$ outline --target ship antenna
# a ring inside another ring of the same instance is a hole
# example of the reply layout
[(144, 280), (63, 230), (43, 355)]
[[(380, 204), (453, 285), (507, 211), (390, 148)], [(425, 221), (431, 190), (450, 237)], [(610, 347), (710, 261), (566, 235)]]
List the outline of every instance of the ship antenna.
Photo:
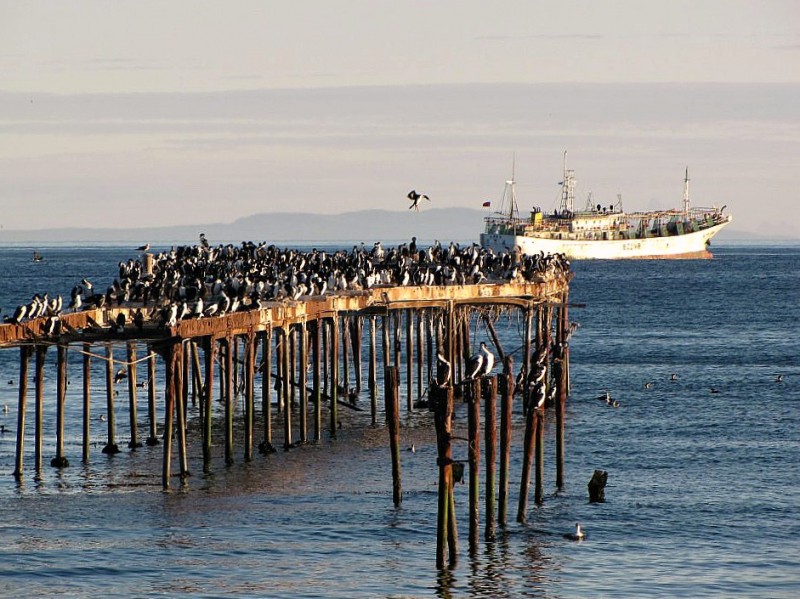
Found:
[(562, 196), (560, 209), (562, 213), (567, 213), (571, 214), (573, 212), (575, 179), (574, 178), (574, 170), (568, 170), (566, 160), (567, 156), (567, 152), (564, 150), (563, 163), (564, 176), (562, 184)]
[(690, 180), (688, 176), (688, 165), (686, 168), (685, 174), (684, 189), (683, 200), (684, 218), (689, 219), (689, 182)]

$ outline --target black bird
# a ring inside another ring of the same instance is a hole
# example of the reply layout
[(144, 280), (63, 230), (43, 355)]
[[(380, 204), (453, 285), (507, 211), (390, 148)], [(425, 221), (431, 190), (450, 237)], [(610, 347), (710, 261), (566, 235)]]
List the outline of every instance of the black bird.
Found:
[(412, 189), (407, 196), (412, 202), (411, 206), (409, 206), (409, 209), (414, 209), (415, 211), (419, 211), (418, 203), (420, 199), (424, 199), (430, 201), (430, 199), (427, 195), (418, 193)]

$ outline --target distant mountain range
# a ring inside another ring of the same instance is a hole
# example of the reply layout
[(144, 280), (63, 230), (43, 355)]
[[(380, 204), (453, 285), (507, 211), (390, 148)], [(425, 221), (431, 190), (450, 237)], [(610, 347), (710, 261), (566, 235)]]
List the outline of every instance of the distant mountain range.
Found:
[[(197, 242), (200, 233), (204, 233), (212, 244), (247, 241), (274, 243), (278, 245), (332, 242), (364, 243), (370, 245), (375, 242), (396, 243), (410, 240), (414, 235), (422, 242), (430, 242), (437, 239), (443, 242), (455, 241), (460, 243), (478, 241), (487, 211), (461, 208), (433, 208), (417, 212), (407, 211), (367, 210), (330, 215), (301, 213), (262, 213), (239, 219), (230, 223), (213, 223), (141, 228), (63, 228), (28, 230), (0, 230), (0, 244), (23, 244), (40, 245), (73, 243), (134, 244), (166, 245)], [(726, 228), (714, 241), (764, 241), (770, 238), (744, 231)]]

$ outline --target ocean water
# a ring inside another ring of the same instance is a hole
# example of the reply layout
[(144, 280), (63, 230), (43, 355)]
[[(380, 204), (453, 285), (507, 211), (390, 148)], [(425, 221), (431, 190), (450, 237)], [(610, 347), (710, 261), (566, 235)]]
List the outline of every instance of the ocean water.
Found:
[[(339, 410), (343, 425), (337, 438), (244, 462), (238, 442), (233, 466), (225, 467), (217, 431), (212, 473), (203, 475), (196, 408), (190, 408), (190, 477), (183, 486), (175, 477), (172, 491), (161, 491), (161, 446), (128, 451), (127, 397), (121, 384), (117, 408), (117, 440), (123, 452), (110, 458), (102, 453), (106, 423), (92, 420), (93, 449), (88, 465), (80, 462), (80, 355), (70, 351), (66, 453), (72, 465), (59, 471), (48, 466), (55, 451), (54, 351), (49, 352), (46, 370), (44, 469), (41, 478), (33, 473), (33, 437), (26, 438), (26, 470), (19, 485), (13, 478), (19, 350), (0, 349), (0, 402), (10, 408), (0, 418), (7, 431), (0, 436), (0, 596), (27, 596), (452, 597), (800, 597), (800, 303), (800, 247), (719, 246), (712, 261), (575, 262), (570, 317), (581, 325), (571, 342), (572, 391), (566, 414), (566, 489), (555, 492), (554, 424), (549, 414), (544, 506), (530, 506), (527, 524), (512, 522), (474, 556), (467, 554), (467, 486), (456, 487), (461, 547), (459, 564), (450, 571), (435, 568), (436, 472), (435, 437), (428, 412), (401, 415), (401, 443), (417, 448), (402, 454), (403, 503), (397, 510), (392, 503), (387, 429), (370, 425), (369, 411)], [(103, 287), (113, 279), (117, 262), (133, 255), (129, 247), (46, 248), (44, 263), (31, 262), (32, 247), (0, 248), (0, 316), (38, 291), (64, 294), (85, 275)], [(508, 513), (514, 516), (519, 492), (521, 428), (517, 409)], [(609, 472), (605, 504), (588, 504), (586, 484), (597, 467)], [(521, 346), (521, 320), (515, 314), (497, 324), (505, 349)], [(92, 413), (98, 416), (106, 410), (101, 362), (94, 361)], [(562, 537), (580, 521), (589, 537), (578, 544)], [(615, 410), (595, 398), (607, 390), (622, 404)], [(139, 401), (140, 434), (146, 434), (144, 400)], [(33, 428), (32, 388), (28, 406), (28, 432)], [(457, 414), (457, 427), (466, 427), (463, 406)], [(475, 326), (474, 343), (489, 336)], [(456, 458), (467, 454), (463, 444), (455, 448)]]

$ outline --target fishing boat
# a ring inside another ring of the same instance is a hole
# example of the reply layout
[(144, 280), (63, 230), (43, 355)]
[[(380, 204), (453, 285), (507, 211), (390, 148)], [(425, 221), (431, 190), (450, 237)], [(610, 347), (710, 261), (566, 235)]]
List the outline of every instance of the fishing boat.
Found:
[(673, 209), (626, 213), (623, 209), (620, 195), (615, 205), (604, 206), (594, 203), (589, 193), (584, 210), (574, 210), (575, 180), (574, 171), (567, 168), (565, 153), (560, 207), (549, 214), (536, 207), (532, 208), (529, 217), (520, 216), (516, 198), (514, 176), (506, 182), (502, 200), (498, 211), (485, 218), (485, 230), (480, 237), (481, 246), (497, 251), (508, 250), (531, 254), (542, 252), (549, 254), (561, 253), (570, 259), (651, 259), (712, 258), (709, 248), (712, 238), (732, 220), (732, 216), (723, 214), (724, 208), (690, 207), (688, 166), (684, 178), (683, 209)]

